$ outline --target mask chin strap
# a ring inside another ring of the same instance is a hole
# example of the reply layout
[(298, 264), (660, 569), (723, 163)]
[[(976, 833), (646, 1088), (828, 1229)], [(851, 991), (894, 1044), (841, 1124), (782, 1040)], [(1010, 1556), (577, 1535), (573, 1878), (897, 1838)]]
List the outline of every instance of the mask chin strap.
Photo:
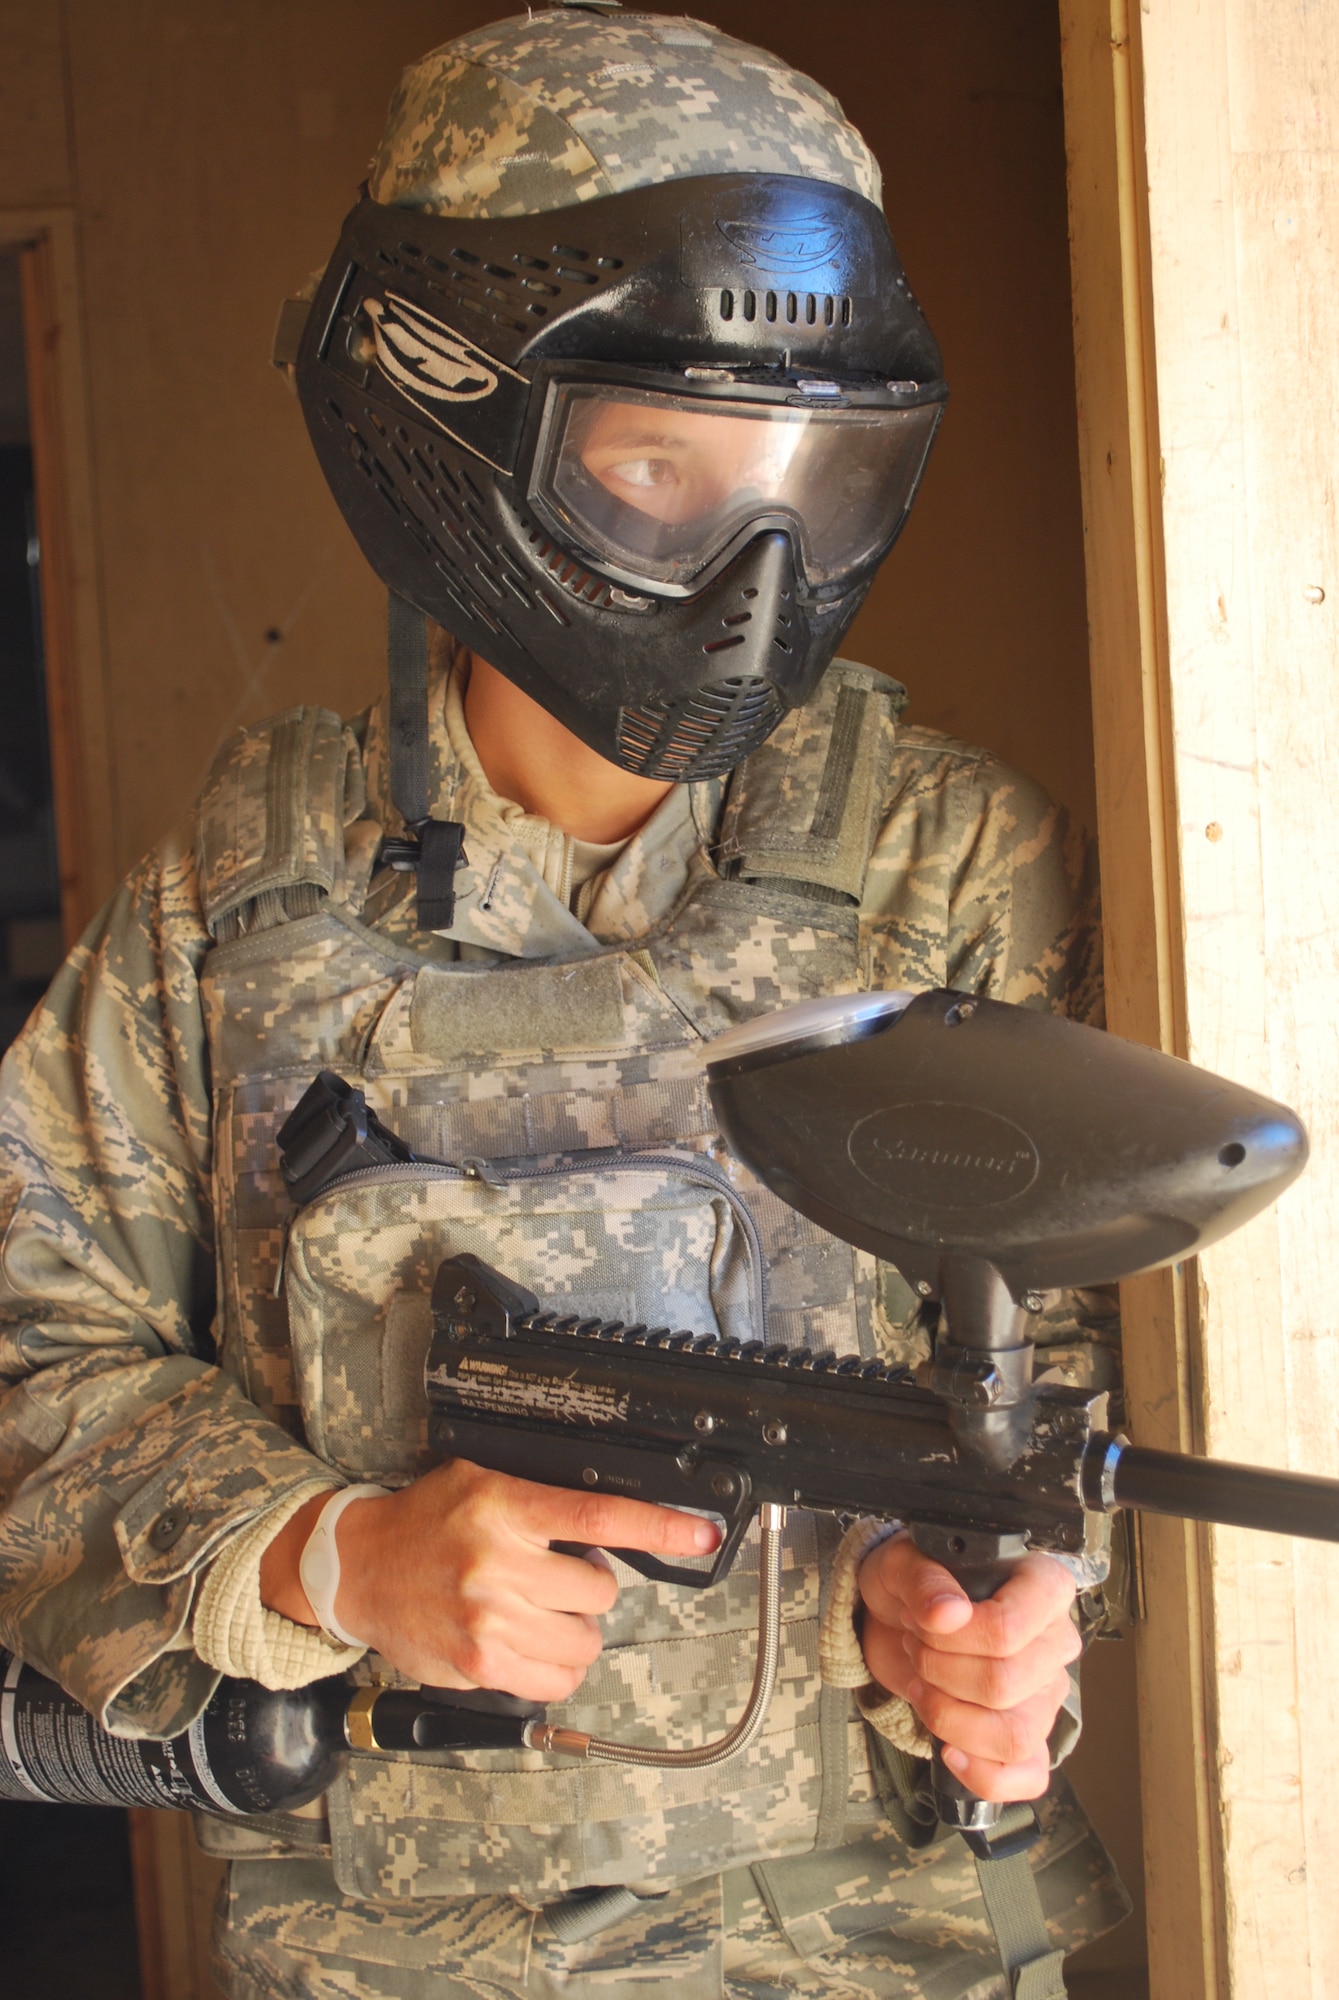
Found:
[(429, 816), (429, 745), (427, 620), (422, 612), (392, 590), (388, 596), (388, 658), (390, 701), (390, 787), (393, 802), (405, 822), (408, 837), (383, 841), (381, 860), (397, 871), (417, 873), (416, 923), (420, 932), (447, 930), (455, 920), (455, 871), (468, 860), (463, 846), (464, 824)]

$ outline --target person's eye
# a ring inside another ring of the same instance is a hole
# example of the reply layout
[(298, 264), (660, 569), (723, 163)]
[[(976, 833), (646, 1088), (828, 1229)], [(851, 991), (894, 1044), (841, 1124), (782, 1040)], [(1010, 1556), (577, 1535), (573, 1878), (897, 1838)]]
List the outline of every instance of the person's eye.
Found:
[(645, 488), (666, 486), (676, 483), (677, 471), (673, 461), (667, 458), (642, 457), (618, 462), (609, 467), (609, 475), (630, 486)]

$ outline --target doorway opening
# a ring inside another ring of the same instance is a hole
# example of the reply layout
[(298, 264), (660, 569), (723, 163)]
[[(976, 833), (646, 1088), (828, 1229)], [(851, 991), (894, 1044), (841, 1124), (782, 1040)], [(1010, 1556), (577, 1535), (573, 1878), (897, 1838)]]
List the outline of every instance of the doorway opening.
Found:
[[(60, 874), (42, 641), (41, 572), (25, 362), (21, 250), (0, 251), (0, 1051), (10, 1045), (35, 1007), (63, 957)], [(78, 2000), (94, 1989), (103, 2000), (138, 2000), (141, 1992), (127, 1819), (123, 1811), (91, 1807), (0, 1802), (0, 1933), (5, 1937), (5, 2000)]]
[(37, 532), (24, 354), (20, 253), (0, 254), (0, 716), (0, 1024), (0, 1049), (8, 1047), (39, 1000), (63, 956), (59, 859), (57, 851), (41, 630), (40, 583), (41, 548)]

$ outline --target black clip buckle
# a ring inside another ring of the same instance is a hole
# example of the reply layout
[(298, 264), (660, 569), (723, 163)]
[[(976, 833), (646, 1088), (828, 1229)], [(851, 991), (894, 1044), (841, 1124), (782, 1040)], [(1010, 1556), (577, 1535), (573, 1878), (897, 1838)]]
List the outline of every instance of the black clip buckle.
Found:
[(366, 1167), (415, 1161), (416, 1155), (406, 1142), (388, 1129), (368, 1106), (364, 1093), (330, 1070), (320, 1072), (278, 1132), (277, 1143), (282, 1174), (291, 1199), (300, 1206), (312, 1200), (337, 1178)]
[(388, 867), (395, 872), (402, 873), (416, 872), (419, 863), (420, 853), (418, 840), (409, 837), (403, 838), (387, 836), (382, 841), (377, 858), (377, 865)]
[(463, 842), (464, 826), (460, 822), (426, 819), (409, 829), (404, 837), (385, 837), (378, 854), (380, 864), (400, 873), (417, 874), (417, 928), (422, 931), (447, 931), (454, 921), (455, 903), (454, 877), (459, 867), (469, 865)]

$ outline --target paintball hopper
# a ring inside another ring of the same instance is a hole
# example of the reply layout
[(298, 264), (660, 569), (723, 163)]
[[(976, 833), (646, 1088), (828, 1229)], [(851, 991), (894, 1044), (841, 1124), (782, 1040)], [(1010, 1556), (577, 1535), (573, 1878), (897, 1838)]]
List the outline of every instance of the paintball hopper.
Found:
[(1244, 1224), (1276, 1199), (1305, 1166), (1309, 1143), (1299, 1118), (1285, 1106), (1190, 1064), (1044, 1012), (939, 989), (825, 999), (782, 1010), (731, 1030), (711, 1043), (707, 1077), (722, 1127), (733, 1149), (775, 1193), (822, 1227), (891, 1263), (928, 1296), (944, 1296), (945, 1262), (982, 1259), (997, 1271), (1015, 1301), (1052, 1288), (1117, 1280), (1194, 1254)]

